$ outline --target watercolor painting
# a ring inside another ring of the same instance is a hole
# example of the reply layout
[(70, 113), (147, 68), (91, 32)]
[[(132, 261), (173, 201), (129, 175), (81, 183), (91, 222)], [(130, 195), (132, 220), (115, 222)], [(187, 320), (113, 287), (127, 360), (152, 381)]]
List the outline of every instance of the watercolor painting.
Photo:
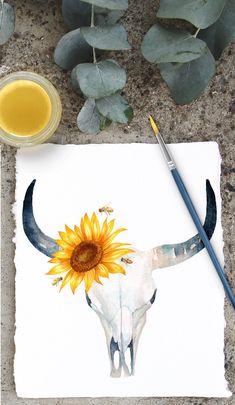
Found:
[[(174, 244), (165, 244), (145, 251), (123, 242), (116, 241), (116, 237), (126, 229), (124, 228), (115, 229), (115, 221), (112, 217), (115, 213), (115, 209), (110, 206), (103, 207), (98, 209), (98, 215), (94, 212), (90, 215), (81, 213), (80, 226), (75, 225), (73, 229), (65, 224), (65, 231), (59, 231), (59, 239), (53, 239), (42, 232), (35, 219), (33, 209), (33, 192), (36, 180), (33, 180), (26, 191), (23, 204), (23, 226), (25, 234), (33, 246), (42, 253), (50, 258), (50, 263), (53, 267), (46, 274), (53, 277), (52, 285), (62, 290), (66, 285), (70, 285), (72, 293), (76, 293), (77, 287), (84, 281), (86, 299), (88, 304), (97, 314), (104, 329), (111, 369), (110, 377), (132, 376), (135, 372), (135, 364), (139, 340), (146, 321), (146, 313), (157, 300), (157, 286), (152, 275), (155, 270), (179, 264), (199, 253), (205, 247), (198, 234), (183, 242)], [(204, 228), (210, 239), (215, 229), (217, 218), (217, 213), (215, 195), (209, 180), (206, 180), (207, 206)]]

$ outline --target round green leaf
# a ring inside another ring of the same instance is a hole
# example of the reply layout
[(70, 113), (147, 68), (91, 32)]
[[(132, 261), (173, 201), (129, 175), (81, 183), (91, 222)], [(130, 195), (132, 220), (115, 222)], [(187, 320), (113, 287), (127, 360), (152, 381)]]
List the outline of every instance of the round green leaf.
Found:
[(74, 67), (71, 73), (71, 82), (73, 90), (80, 96), (83, 97), (83, 94), (80, 88), (77, 77), (76, 68), (78, 67)]
[(111, 95), (120, 90), (125, 86), (126, 80), (126, 75), (125, 70), (120, 67), (115, 61), (110, 60), (106, 60), (93, 64), (85, 63), (77, 66), (76, 72), (79, 84), (80, 87), (85, 96), (97, 99)]
[(13, 33), (14, 31), (15, 20), (14, 11), (12, 7), (12, 6), (7, 3), (1, 3), (0, 6), (0, 45), (2, 45), (7, 42)]
[(200, 31), (198, 36), (207, 43), (207, 45), (212, 53), (216, 59), (220, 59), (219, 58), (223, 50), (229, 42), (235, 39), (235, 0), (228, 0), (224, 8), (220, 17), (213, 25), (206, 29)]
[(131, 48), (127, 40), (127, 35), (126, 31), (124, 27), (120, 25), (108, 25), (104, 26), (90, 27), (85, 27), (81, 28), (81, 33), (89, 45), (96, 48), (106, 50), (127, 50), (131, 49)]
[(221, 13), (226, 2), (226, 0), (164, 0), (160, 0), (160, 7), (156, 15), (161, 18), (176, 18), (183, 19), (190, 22), (197, 27), (202, 29), (206, 28), (214, 23), (219, 17)]
[(145, 36), (141, 46), (141, 50), (143, 55), (149, 62), (154, 63), (176, 62), (183, 63), (199, 58), (205, 50), (206, 44), (202, 41), (194, 37), (186, 31), (182, 31), (174, 29), (167, 29), (158, 24), (153, 25)]
[(91, 15), (91, 5), (86, 3), (79, 0), (62, 0), (62, 14), (65, 22), (68, 27), (72, 30), (73, 30), (82, 26), (86, 26), (90, 25)]
[(87, 99), (85, 103), (77, 117), (77, 125), (80, 130), (85, 133), (90, 134), (97, 134), (100, 130), (100, 115), (96, 107), (95, 100), (93, 99)]
[(54, 59), (57, 65), (66, 70), (70, 70), (71, 69), (78, 64), (92, 60), (92, 49), (87, 43), (84, 39), (80, 32), (80, 29), (76, 29), (66, 34), (61, 38), (56, 47), (54, 54)]
[(106, 8), (112, 10), (126, 10), (128, 7), (128, 0), (81, 0), (84, 2), (95, 5), (97, 6)]
[(96, 105), (99, 112), (104, 116), (111, 120), (111, 121), (125, 124), (128, 123), (132, 120), (133, 116), (133, 112), (132, 108), (128, 105), (127, 101), (119, 94), (114, 95), (96, 100)]
[(207, 47), (204, 53), (200, 58), (195, 60), (188, 63), (180, 64), (168, 63), (159, 65), (161, 74), (164, 80), (165, 80), (169, 87), (173, 98), (177, 104), (185, 104), (189, 103), (199, 95), (207, 86), (210, 80), (215, 72), (215, 61), (213, 57), (208, 48)]

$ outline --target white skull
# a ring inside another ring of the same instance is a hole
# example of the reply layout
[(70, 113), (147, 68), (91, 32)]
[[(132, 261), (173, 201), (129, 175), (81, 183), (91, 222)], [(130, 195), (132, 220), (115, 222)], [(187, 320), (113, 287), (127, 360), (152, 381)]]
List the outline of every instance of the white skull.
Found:
[(111, 365), (111, 377), (120, 377), (122, 373), (126, 376), (133, 375), (134, 373), (136, 355), (139, 338), (146, 321), (146, 312), (151, 306), (155, 298), (156, 289), (152, 274), (152, 252), (142, 252), (135, 249), (135, 253), (130, 256), (133, 263), (129, 264), (119, 263), (126, 269), (126, 275), (118, 274), (110, 275), (110, 279), (102, 279), (103, 286), (97, 283), (93, 284), (87, 295), (87, 301), (90, 306), (98, 315), (103, 326), (105, 333)]

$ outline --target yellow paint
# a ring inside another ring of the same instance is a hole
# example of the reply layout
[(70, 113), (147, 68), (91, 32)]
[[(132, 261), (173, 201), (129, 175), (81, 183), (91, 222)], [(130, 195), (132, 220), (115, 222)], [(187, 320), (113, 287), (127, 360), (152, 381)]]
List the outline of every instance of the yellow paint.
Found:
[(35, 135), (45, 128), (49, 121), (51, 116), (51, 112), (52, 108), (50, 98), (45, 90), (38, 84), (30, 80), (15, 80), (15, 81), (3, 87), (0, 91), (0, 126), (5, 132), (19, 136), (30, 136)]
[(150, 123), (155, 134), (156, 136), (159, 132), (159, 130), (151, 115), (149, 115), (149, 117)]

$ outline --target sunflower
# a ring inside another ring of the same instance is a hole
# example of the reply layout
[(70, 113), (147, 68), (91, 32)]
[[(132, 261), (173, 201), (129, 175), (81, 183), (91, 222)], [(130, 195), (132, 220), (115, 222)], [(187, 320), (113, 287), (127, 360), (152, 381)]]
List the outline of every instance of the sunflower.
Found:
[(81, 218), (80, 227), (74, 225), (74, 231), (65, 224), (65, 232), (59, 232), (60, 239), (55, 240), (61, 249), (57, 252), (53, 254), (53, 258), (48, 262), (56, 264), (47, 274), (50, 275), (56, 275), (67, 272), (61, 284), (60, 290), (69, 282), (72, 292), (74, 293), (79, 284), (84, 280), (86, 292), (88, 292), (94, 281), (101, 284), (100, 277), (109, 277), (109, 273), (120, 273), (125, 274), (125, 271), (121, 265), (115, 262), (119, 258), (134, 251), (127, 247), (128, 243), (113, 243), (114, 238), (121, 232), (127, 229), (121, 228), (113, 231), (115, 219), (108, 222), (107, 217), (100, 227), (99, 220), (94, 212), (91, 218), (86, 214)]

